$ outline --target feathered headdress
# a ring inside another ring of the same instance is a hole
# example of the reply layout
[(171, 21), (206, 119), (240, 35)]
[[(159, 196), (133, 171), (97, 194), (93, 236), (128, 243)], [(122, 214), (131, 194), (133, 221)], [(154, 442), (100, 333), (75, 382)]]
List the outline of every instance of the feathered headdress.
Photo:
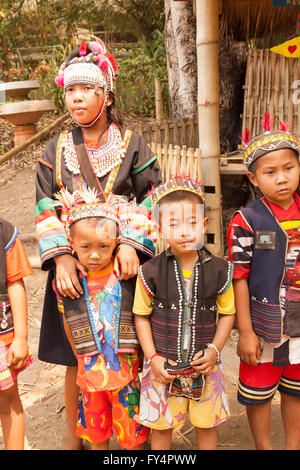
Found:
[(270, 112), (264, 112), (264, 118), (261, 122), (264, 132), (250, 139), (250, 132), (247, 127), (241, 135), (241, 139), (244, 149), (243, 161), (248, 170), (254, 161), (255, 161), (260, 157), (270, 152), (284, 148), (294, 150), (299, 155), (300, 144), (296, 137), (288, 130), (291, 124), (288, 122), (279, 121), (279, 130), (273, 130), (274, 118), (271, 121)]
[(56, 199), (54, 206), (60, 207), (62, 212), (61, 219), (64, 225), (68, 238), (70, 238), (70, 226), (74, 223), (82, 219), (99, 217), (112, 220), (119, 225), (120, 229), (126, 224), (131, 206), (124, 197), (112, 194), (109, 195), (104, 203), (99, 200), (99, 195), (95, 189), (86, 188), (82, 190), (77, 190), (71, 193), (66, 189), (63, 189), (54, 195)]
[(156, 187), (153, 186), (151, 190), (147, 195), (151, 197), (153, 207), (166, 195), (176, 191), (186, 191), (191, 192), (195, 194), (201, 198), (203, 202), (205, 198), (201, 186), (200, 182), (183, 173), (181, 173), (175, 176), (171, 176), (167, 182)]
[[(106, 51), (106, 48), (102, 40), (97, 38), (97, 40), (88, 42), (82, 42), (76, 47), (67, 60), (60, 67), (58, 74), (55, 78), (55, 82), (57, 86), (64, 88), (78, 82), (82, 83), (83, 81), (98, 85), (112, 91), (114, 82), (118, 74), (118, 69), (116, 60), (114, 56)], [(96, 66), (98, 68), (90, 67), (90, 65)], [(86, 69), (82, 69), (84, 65)]]

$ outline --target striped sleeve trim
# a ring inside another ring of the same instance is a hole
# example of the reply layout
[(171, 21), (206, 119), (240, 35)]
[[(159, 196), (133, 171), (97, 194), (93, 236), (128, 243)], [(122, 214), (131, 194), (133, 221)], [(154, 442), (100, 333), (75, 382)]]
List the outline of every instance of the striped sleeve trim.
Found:
[(18, 233), (19, 232), (17, 228), (15, 226), (14, 231), (14, 232), (10, 240), (5, 247), (5, 252), (8, 252), (10, 248), (11, 248), (15, 241), (17, 237)]
[(130, 174), (135, 175), (141, 172), (157, 159), (157, 156), (156, 155), (154, 156), (147, 162), (139, 168), (135, 170)]

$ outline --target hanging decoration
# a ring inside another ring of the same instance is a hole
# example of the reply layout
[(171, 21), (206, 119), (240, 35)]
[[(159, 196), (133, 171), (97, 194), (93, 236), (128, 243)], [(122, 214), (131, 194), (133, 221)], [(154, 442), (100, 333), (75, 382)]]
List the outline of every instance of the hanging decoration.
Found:
[(298, 36), (281, 44), (273, 47), (269, 50), (274, 53), (282, 55), (289, 58), (299, 58), (300, 56), (300, 36)]

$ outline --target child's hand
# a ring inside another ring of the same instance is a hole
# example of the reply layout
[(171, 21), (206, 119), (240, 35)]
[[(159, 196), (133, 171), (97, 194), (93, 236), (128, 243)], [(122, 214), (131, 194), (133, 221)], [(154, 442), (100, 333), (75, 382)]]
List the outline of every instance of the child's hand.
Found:
[(117, 249), (115, 258), (114, 263), (114, 270), (117, 276), (121, 275), (120, 280), (125, 280), (129, 279), (133, 277), (137, 274), (139, 266), (139, 259), (134, 248), (128, 245), (124, 244), (120, 244)]
[(81, 296), (78, 294), (83, 294), (83, 291), (79, 282), (76, 270), (79, 269), (85, 276), (87, 273), (86, 268), (75, 258), (70, 255), (66, 254), (64, 255), (60, 255), (54, 258), (56, 265), (56, 282), (59, 293), (65, 297), (75, 298), (79, 298)]
[(258, 361), (261, 357), (261, 350), (259, 340), (256, 334), (252, 331), (240, 332), (239, 337), (237, 348), (237, 353), (241, 360), (247, 363), (247, 364), (256, 366)]
[(27, 341), (24, 339), (20, 339), (14, 338), (8, 352), (7, 359), (7, 363), (8, 367), (10, 366), (14, 369), (18, 369), (22, 368), (25, 364), (28, 356), (28, 348)]
[[(161, 356), (155, 356), (151, 361), (151, 367), (153, 374), (154, 374), (157, 381), (163, 384), (167, 384), (173, 381), (174, 380), (174, 376), (168, 374), (165, 369), (164, 365), (167, 359)], [(177, 363), (169, 359), (168, 362), (172, 365), (177, 365)]]
[(192, 362), (191, 363), (192, 366), (195, 370), (204, 375), (210, 375), (212, 372), (217, 360), (217, 352), (212, 348), (206, 348), (204, 351), (204, 355), (202, 355), (202, 351), (197, 352), (194, 357)]

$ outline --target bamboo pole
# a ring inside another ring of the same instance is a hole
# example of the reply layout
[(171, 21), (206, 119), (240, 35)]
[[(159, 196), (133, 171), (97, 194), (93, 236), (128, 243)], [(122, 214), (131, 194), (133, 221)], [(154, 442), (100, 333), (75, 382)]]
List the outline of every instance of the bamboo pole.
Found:
[(155, 78), (155, 94), (156, 112), (156, 120), (159, 122), (163, 121), (162, 120), (162, 101), (161, 86), (161, 82), (159, 78)]
[(199, 144), (202, 154), (202, 174), (204, 185), (212, 187), (210, 193), (206, 193), (206, 201), (207, 213), (209, 218), (208, 233), (213, 234), (214, 243), (208, 248), (216, 255), (223, 256), (221, 221), (221, 195), (220, 172), (220, 141), (219, 118), (219, 67), (218, 63), (219, 59), (218, 49), (219, 37), (219, 4), (218, 0), (198, 0), (196, 3), (196, 39), (198, 74), (198, 114)]
[(44, 136), (48, 134), (54, 129), (69, 116), (69, 113), (66, 113), (59, 118), (46, 128), (41, 131), (31, 138), (27, 140), (22, 144), (19, 146), (14, 148), (1, 156), (0, 157), (0, 166), (11, 158), (19, 153), (29, 146), (38, 141)]

